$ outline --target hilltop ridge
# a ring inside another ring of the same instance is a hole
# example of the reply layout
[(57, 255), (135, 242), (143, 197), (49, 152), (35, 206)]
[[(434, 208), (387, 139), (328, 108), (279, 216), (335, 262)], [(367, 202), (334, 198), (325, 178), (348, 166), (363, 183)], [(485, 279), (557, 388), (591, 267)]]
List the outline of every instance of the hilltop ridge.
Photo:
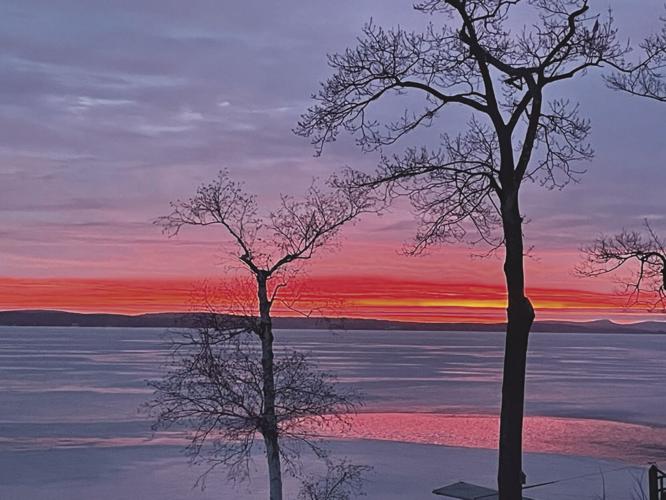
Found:
[[(82, 313), (53, 310), (11, 310), (0, 312), (0, 325), (7, 326), (106, 327), (121, 327), (128, 328), (147, 327), (164, 328), (191, 327), (197, 324), (196, 314), (179, 312), (151, 313), (132, 315), (105, 313)], [(336, 329), (359, 330), (449, 331), (504, 331), (505, 323), (453, 322), (429, 323), (373, 319), (335, 318), (275, 317), (273, 322), (276, 329)], [(537, 321), (531, 330), (535, 332), (587, 333), (653, 333), (666, 334), (666, 322), (649, 321), (627, 324), (621, 324), (608, 320), (595, 320), (586, 322), (564, 321)]]

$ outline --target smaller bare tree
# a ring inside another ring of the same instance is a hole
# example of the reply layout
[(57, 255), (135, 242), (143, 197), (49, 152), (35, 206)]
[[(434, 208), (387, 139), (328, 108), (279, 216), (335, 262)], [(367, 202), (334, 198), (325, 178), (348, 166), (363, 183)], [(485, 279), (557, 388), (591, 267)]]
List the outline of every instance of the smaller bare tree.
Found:
[(593, 277), (604, 275), (628, 268), (629, 273), (618, 278), (623, 287), (622, 292), (629, 296), (629, 305), (646, 305), (652, 310), (666, 311), (666, 250), (664, 242), (646, 221), (644, 232), (622, 230), (619, 234), (608, 236), (601, 236), (590, 245), (582, 249), (586, 259), (577, 268), (577, 273), (582, 276)]
[(641, 55), (635, 65), (624, 65), (615, 66), (617, 71), (607, 76), (606, 80), (610, 88), (628, 93), (666, 103), (666, 80), (663, 75), (666, 68), (666, 16), (661, 18), (662, 25), (661, 31), (648, 36), (640, 45)]
[[(666, 252), (663, 242), (645, 220), (645, 230), (641, 232), (624, 230), (616, 235), (599, 237), (593, 244), (583, 248), (585, 260), (577, 269), (578, 274), (590, 277), (612, 273), (622, 268), (631, 268), (630, 274), (618, 279), (623, 287), (622, 292), (629, 297), (629, 305), (647, 305), (650, 310), (666, 312)], [(610, 88), (637, 96), (662, 102), (666, 102), (666, 26), (666, 17), (661, 17), (662, 27), (660, 32), (648, 36), (641, 44), (641, 57), (634, 66), (615, 66), (617, 71), (605, 78)]]
[[(199, 316), (199, 328), (173, 333), (171, 345), (171, 369), (163, 379), (150, 383), (156, 393), (151, 406), (158, 410), (156, 429), (170, 428), (175, 425), (185, 425), (190, 431), (190, 443), (187, 448), (191, 461), (207, 467), (200, 481), (218, 465), (226, 466), (229, 479), (237, 480), (246, 479), (257, 434), (263, 435), (265, 401), (262, 384), (263, 372), (261, 361), (261, 351), (252, 337), (256, 323), (252, 317), (207, 314)], [(331, 424), (346, 423), (345, 416), (357, 409), (358, 399), (353, 392), (346, 392), (337, 387), (333, 376), (315, 369), (302, 353), (284, 350), (274, 363), (275, 397), (275, 415), (282, 459), (297, 472), (298, 462), (303, 443), (320, 457), (325, 457), (325, 450), (320, 447), (314, 432)]]
[(199, 188), (193, 198), (172, 203), (172, 213), (157, 220), (167, 234), (176, 235), (185, 226), (215, 226), (221, 228), (238, 250), (237, 258), (252, 277), (253, 298), (238, 301), (248, 314), (208, 314), (204, 324), (173, 345), (174, 367), (165, 379), (155, 384), (158, 425), (169, 425), (179, 422), (190, 423), (193, 430), (190, 451), (194, 457), (201, 457), (204, 450), (210, 466), (227, 465), (232, 477), (241, 477), (250, 457), (256, 433), (263, 437), (269, 473), (270, 500), (283, 500), (281, 459), (292, 466), (299, 455), (295, 449), (286, 447), (287, 441), (314, 445), (316, 426), (327, 424), (331, 415), (342, 415), (354, 409), (357, 402), (348, 394), (340, 393), (326, 376), (316, 371), (300, 353), (284, 352), (276, 360), (271, 310), (292, 270), (331, 243), (342, 227), (373, 207), (369, 192), (339, 188), (328, 193), (312, 185), (302, 202), (282, 195), (280, 207), (265, 217), (259, 217), (256, 197), (246, 193), (240, 184), (231, 180), (225, 171), (216, 180)]

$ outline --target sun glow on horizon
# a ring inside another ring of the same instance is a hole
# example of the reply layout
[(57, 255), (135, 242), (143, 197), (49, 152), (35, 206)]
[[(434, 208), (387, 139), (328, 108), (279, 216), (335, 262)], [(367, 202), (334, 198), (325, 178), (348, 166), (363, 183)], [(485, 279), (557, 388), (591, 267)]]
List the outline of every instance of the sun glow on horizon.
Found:
[[(283, 302), (277, 301), (273, 310), (277, 316), (293, 316), (299, 311), (315, 311), (316, 316), (367, 318), (421, 322), (496, 322), (505, 320), (506, 296), (503, 286), (494, 285), (428, 282), (355, 276), (351, 277), (338, 276), (334, 277), (314, 277), (300, 281), (282, 291)], [(56, 309), (81, 312), (136, 314), (155, 312), (186, 312), (204, 309), (201, 281), (180, 279), (0, 278), (0, 309)], [(644, 319), (650, 316), (643, 311), (625, 310), (622, 296), (579, 290), (533, 288), (528, 291), (540, 320), (587, 320), (607, 318), (623, 321)], [(207, 290), (217, 290), (208, 303), (218, 311), (233, 311), (234, 304), (230, 296), (236, 294), (227, 282), (223, 291), (207, 283)]]

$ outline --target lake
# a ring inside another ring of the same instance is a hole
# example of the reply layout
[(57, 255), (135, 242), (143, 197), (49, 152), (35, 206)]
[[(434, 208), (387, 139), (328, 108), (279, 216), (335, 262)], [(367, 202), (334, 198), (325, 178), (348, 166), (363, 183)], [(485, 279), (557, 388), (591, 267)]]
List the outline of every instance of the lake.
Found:
[[(95, 498), (221, 498), (258, 498), (262, 497), (250, 484), (231, 490), (217, 477), (205, 493), (191, 488), (198, 471), (190, 469), (181, 453), (181, 439), (168, 435), (152, 436), (149, 418), (139, 409), (152, 394), (145, 381), (159, 377), (164, 363), (165, 343), (160, 329), (0, 327), (0, 499), (17, 500)], [(305, 330), (276, 332), (277, 343), (309, 353), (318, 366), (336, 375), (341, 383), (351, 385), (365, 394), (365, 406), (352, 433), (333, 446), (373, 461), (372, 447), (386, 441), (414, 443), (414, 450), (431, 450), (428, 445), (447, 445), (466, 448), (494, 448), (502, 366), (503, 337), (502, 333), (366, 331), (333, 332)], [(528, 366), (526, 414), (526, 451), (583, 456), (637, 465), (666, 458), (666, 336), (652, 335), (534, 333), (531, 338)], [(361, 451), (351, 445), (357, 440), (373, 440)], [(494, 461), (479, 450), (479, 462)]]

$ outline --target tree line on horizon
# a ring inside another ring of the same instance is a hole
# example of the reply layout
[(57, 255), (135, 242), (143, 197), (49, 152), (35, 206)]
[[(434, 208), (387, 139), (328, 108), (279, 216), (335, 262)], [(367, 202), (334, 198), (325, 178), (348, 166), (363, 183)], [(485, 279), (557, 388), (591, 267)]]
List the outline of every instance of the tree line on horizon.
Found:
[[(578, 165), (594, 157), (588, 138), (590, 126), (576, 102), (551, 97), (550, 91), (592, 71), (606, 68), (605, 83), (613, 89), (659, 102), (666, 102), (666, 85), (662, 73), (666, 60), (666, 26), (640, 43), (638, 58), (629, 59), (630, 45), (620, 41), (613, 17), (590, 12), (587, 0), (419, 0), (413, 8), (445, 20), (441, 25), (430, 22), (422, 33), (365, 24), (355, 46), (327, 58), (332, 74), (313, 96), (314, 103), (302, 116), (294, 132), (312, 140), (317, 156), (344, 131), (354, 137), (361, 151), (379, 151), (382, 158), (373, 174), (347, 168), (329, 179), (324, 187), (314, 183), (301, 199), (282, 195), (279, 208), (262, 217), (257, 200), (225, 171), (210, 183), (200, 186), (192, 198), (172, 203), (171, 212), (155, 221), (172, 237), (186, 226), (216, 226), (234, 244), (237, 258), (249, 277), (233, 293), (233, 305), (220, 316), (212, 299), (199, 327), (173, 339), (171, 371), (154, 384), (157, 427), (186, 423), (191, 430), (190, 456), (210, 467), (225, 466), (231, 479), (245, 478), (257, 435), (262, 439), (268, 468), (270, 500), (283, 499), (283, 469), (301, 478), (302, 450), (310, 450), (328, 466), (322, 478), (303, 478), (302, 500), (344, 500), (361, 493), (366, 467), (332, 459), (317, 437), (322, 427), (350, 424), (348, 415), (360, 407), (359, 395), (340, 390), (332, 375), (320, 373), (301, 353), (276, 349), (270, 308), (280, 299), (280, 292), (312, 257), (331, 247), (342, 229), (366, 214), (381, 212), (397, 197), (407, 197), (419, 218), (410, 254), (418, 254), (434, 245), (453, 242), (482, 243), (505, 253), (503, 267), (508, 300), (500, 416), (498, 480), (499, 500), (522, 499), (522, 436), (528, 339), (536, 314), (525, 290), (524, 213), (520, 207), (520, 191), (528, 181), (549, 189), (565, 187), (585, 173)], [(647, 223), (645, 232), (629, 231), (602, 237), (583, 249), (586, 259), (577, 269), (582, 276), (599, 276), (635, 263), (634, 274), (626, 284), (632, 302), (641, 302), (646, 294), (653, 299), (651, 306), (665, 308), (666, 254), (663, 242)], [(456, 135), (442, 133), (439, 144), (395, 150), (413, 131), (432, 126), (453, 106), (465, 109), (470, 117)], [(407, 93), (422, 98), (390, 122), (381, 117), (382, 103)], [(519, 3), (528, 5), (535, 22), (521, 31), (509, 29)]]

